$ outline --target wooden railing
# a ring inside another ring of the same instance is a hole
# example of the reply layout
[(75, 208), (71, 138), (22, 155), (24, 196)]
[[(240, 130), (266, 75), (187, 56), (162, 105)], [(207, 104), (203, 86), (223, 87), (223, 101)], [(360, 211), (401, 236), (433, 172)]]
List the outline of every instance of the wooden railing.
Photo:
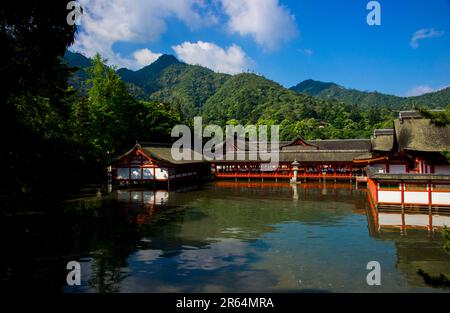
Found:
[(221, 178), (249, 178), (247, 177), (254, 178), (284, 178), (289, 179), (293, 177), (293, 173), (267, 173), (263, 172), (257, 173), (225, 173), (221, 172), (223, 173), (216, 173), (216, 177)]
[[(282, 178), (289, 179), (293, 177), (293, 173), (288, 173), (266, 172), (259, 172), (251, 173), (245, 172), (241, 173), (237, 172), (219, 172), (214, 175), (218, 178)], [(307, 178), (318, 179), (326, 178), (333, 179), (331, 178), (342, 179), (351, 179), (355, 177), (350, 173), (299, 173), (297, 177), (299, 179), (303, 179)]]

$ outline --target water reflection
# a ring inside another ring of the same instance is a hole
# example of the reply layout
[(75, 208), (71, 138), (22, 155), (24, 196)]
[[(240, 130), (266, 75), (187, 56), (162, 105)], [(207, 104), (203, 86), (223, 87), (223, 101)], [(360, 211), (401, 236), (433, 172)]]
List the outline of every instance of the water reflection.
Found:
[[(315, 183), (296, 185), (253, 182), (216, 182), (209, 186), (184, 192), (151, 191), (145, 190), (120, 191), (116, 193), (117, 204), (137, 226), (143, 236), (136, 246), (136, 250), (125, 259), (125, 266), (118, 270), (121, 274), (115, 283), (116, 291), (158, 292), (163, 291), (198, 292), (229, 291), (373, 291), (365, 283), (366, 270), (365, 266), (369, 260), (380, 260), (386, 274), (384, 291), (419, 290), (425, 286), (416, 272), (418, 264), (402, 263), (403, 258), (399, 254), (414, 248), (399, 246), (395, 238), (385, 239), (376, 232), (369, 231), (366, 212), (369, 207), (365, 191), (355, 190), (351, 184)], [(440, 238), (430, 238), (425, 234), (428, 241), (427, 248), (440, 260), (440, 264), (450, 264), (440, 247)], [(430, 264), (427, 269), (437, 272), (443, 268), (427, 260), (427, 249), (423, 250), (421, 258)], [(410, 242), (421, 242), (415, 236)], [(98, 290), (94, 284), (88, 290)]]
[(378, 233), (386, 229), (398, 229), (403, 233), (410, 229), (426, 229), (430, 231), (435, 231), (441, 229), (445, 226), (450, 225), (450, 208), (438, 208), (416, 207), (406, 207), (402, 208), (397, 206), (390, 207), (376, 208), (375, 209), (371, 203), (369, 213), (375, 228)]
[[(38, 277), (55, 271), (53, 284), (66, 292), (198, 292), (311, 291), (411, 291), (430, 290), (416, 273), (419, 267), (436, 275), (450, 266), (450, 258), (442, 249), (443, 239), (436, 233), (420, 230), (411, 230), (406, 233), (379, 230), (379, 224), (384, 219), (372, 213), (365, 190), (355, 190), (350, 183), (310, 183), (298, 185), (252, 182), (230, 182), (222, 181), (199, 187), (169, 192), (164, 190), (121, 190), (99, 197), (87, 197), (63, 203), (64, 219), (55, 224), (64, 231), (58, 242), (58, 262), (44, 268), (36, 266)], [(65, 287), (65, 263), (71, 260), (82, 260), (82, 287)], [(383, 286), (375, 290), (366, 284), (367, 262), (377, 260), (382, 264)]]

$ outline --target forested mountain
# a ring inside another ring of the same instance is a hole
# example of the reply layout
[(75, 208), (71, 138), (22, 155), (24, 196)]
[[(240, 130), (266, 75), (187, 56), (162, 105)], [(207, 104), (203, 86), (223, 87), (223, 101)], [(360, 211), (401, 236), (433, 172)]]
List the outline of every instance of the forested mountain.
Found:
[(64, 64), (73, 69), (76, 70), (74, 74), (69, 77), (69, 84), (75, 88), (75, 89), (80, 90), (83, 94), (87, 94), (88, 86), (87, 81), (89, 76), (86, 70), (92, 65), (92, 60), (78, 53), (73, 53), (69, 51), (66, 51), (63, 61)]
[[(127, 85), (132, 95), (139, 99), (156, 101), (166, 103), (174, 111), (180, 113), (183, 123), (191, 124), (194, 116), (201, 115), (206, 122), (223, 126), (228, 123), (255, 124), (279, 124), (281, 128), (281, 139), (289, 140), (301, 135), (308, 139), (343, 138), (369, 137), (375, 127), (390, 127), (397, 110), (413, 108), (415, 102), (410, 99), (420, 99), (424, 107), (436, 107), (450, 97), (443, 92), (436, 93), (413, 98), (403, 98), (375, 93), (370, 93), (353, 90), (348, 90), (333, 83), (326, 83), (309, 80), (302, 83), (291, 90), (287, 89), (275, 82), (254, 74), (246, 73), (235, 75), (220, 74), (203, 67), (186, 64), (169, 55), (163, 55), (153, 63), (137, 71), (122, 68), (116, 72)], [(76, 65), (74, 61), (80, 60), (78, 67), (82, 68), (87, 62), (83, 56), (69, 57), (72, 53), (68, 52), (65, 58), (72, 66)], [(77, 83), (83, 79), (71, 79)], [(433, 102), (428, 106), (427, 99)], [(78, 71), (74, 76), (80, 76)]]
[[(130, 92), (138, 99), (159, 101), (170, 104), (174, 109), (178, 110), (183, 118), (187, 121), (192, 120), (193, 117), (200, 115), (203, 106), (225, 81), (232, 76), (215, 72), (204, 67), (187, 64), (179, 61), (173, 55), (162, 55), (158, 60), (140, 70), (134, 71), (124, 68), (119, 69), (117, 72), (124, 82), (128, 84)], [(86, 64), (90, 60), (78, 53), (73, 53), (68, 51), (63, 59), (71, 66), (80, 68), (71, 80), (75, 88), (83, 90), (85, 88), (81, 82), (84, 80)]]
[(203, 108), (203, 117), (210, 122), (216, 123), (222, 125), (233, 119), (244, 124), (255, 124), (262, 120), (270, 120), (281, 123), (283, 120), (292, 118), (296, 115), (300, 114), (299, 118), (314, 117), (313, 111), (319, 106), (321, 101), (319, 101), (310, 96), (296, 94), (296, 93), (286, 89), (277, 83), (258, 75), (246, 73), (235, 75), (225, 82), (212, 97), (210, 97)]
[(280, 139), (285, 140), (291, 140), (301, 135), (308, 139), (347, 138), (368, 137), (372, 131), (373, 127), (384, 127), (389, 125), (393, 112), (385, 110), (365, 110), (333, 100), (325, 101), (303, 94), (298, 94), (281, 86), (277, 83), (253, 74), (244, 73), (231, 77), (206, 103), (203, 109), (203, 117), (206, 121), (220, 125), (242, 123), (240, 124), (273, 125), (280, 125)]
[(419, 96), (411, 97), (401, 97), (383, 94), (378, 92), (368, 92), (351, 89), (347, 89), (334, 83), (330, 83), (311, 80), (306, 80), (289, 89), (298, 93), (302, 93), (317, 97), (321, 99), (335, 99), (350, 104), (358, 105), (364, 107), (379, 106), (388, 107), (396, 110), (409, 109), (415, 106), (423, 106), (431, 108), (444, 108), (450, 103), (450, 87), (439, 91)]
[(202, 107), (206, 102), (230, 76), (225, 74), (216, 73), (204, 67), (188, 65), (177, 60), (174, 56), (168, 55), (163, 55), (153, 63), (137, 71), (133, 71), (126, 69), (119, 69), (118, 73), (124, 81), (132, 85), (132, 91), (137, 97), (166, 102), (178, 109), (184, 118), (189, 120), (200, 114)]

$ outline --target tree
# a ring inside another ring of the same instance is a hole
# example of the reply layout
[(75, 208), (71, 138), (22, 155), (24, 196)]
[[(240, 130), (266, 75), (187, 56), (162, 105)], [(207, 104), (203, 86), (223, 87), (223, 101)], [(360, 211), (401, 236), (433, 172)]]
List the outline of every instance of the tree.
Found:
[(96, 166), (102, 168), (109, 160), (110, 155), (117, 155), (128, 149), (137, 141), (169, 141), (172, 127), (180, 122), (180, 116), (170, 110), (168, 105), (156, 102), (137, 101), (130, 93), (126, 85), (116, 73), (115, 68), (107, 66), (107, 61), (97, 54), (93, 59), (91, 67), (87, 69), (88, 78), (88, 97), (75, 103), (72, 112), (72, 122), (74, 134), (85, 148), (87, 152), (94, 156), (98, 163)]
[[(2, 152), (0, 156), (2, 167), (2, 189), (8, 197), (8, 204), (14, 204), (17, 199), (29, 194), (44, 195), (50, 190), (49, 186), (55, 178), (49, 175), (49, 170), (69, 162), (61, 162), (70, 158), (70, 144), (66, 144), (65, 131), (65, 122), (70, 112), (70, 105), (67, 101), (70, 95), (66, 82), (71, 70), (59, 61), (68, 46), (74, 41), (75, 26), (67, 25), (66, 19), (67, 11), (65, 2), (55, 1), (43, 3), (39, 1), (24, 3), (17, 1), (5, 1), (0, 8), (0, 44), (2, 48), (2, 61), (0, 67), (1, 75), (4, 79), (0, 91), (0, 103), (2, 111), (0, 123), (2, 140)], [(68, 169), (67, 180), (71, 180), (71, 173)], [(65, 151), (57, 156), (54, 151)]]

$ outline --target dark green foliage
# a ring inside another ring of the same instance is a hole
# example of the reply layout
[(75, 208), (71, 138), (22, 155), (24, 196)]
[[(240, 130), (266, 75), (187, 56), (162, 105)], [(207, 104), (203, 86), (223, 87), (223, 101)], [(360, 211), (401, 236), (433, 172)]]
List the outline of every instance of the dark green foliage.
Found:
[[(35, 194), (44, 197), (49, 190), (48, 186), (59, 179), (58, 174), (65, 170), (67, 186), (77, 179), (78, 173), (63, 164), (70, 164), (74, 167), (78, 167), (73, 147), (65, 131), (65, 122), (70, 114), (70, 103), (71, 93), (67, 85), (70, 70), (59, 61), (68, 46), (73, 42), (75, 28), (66, 23), (67, 3), (59, 1), (49, 1), (44, 5), (38, 1), (27, 3), (16, 1), (7, 1), (2, 3), (0, 10), (0, 43), (3, 61), (0, 66), (1, 75), (4, 79), (0, 91), (0, 103), (2, 107), (1, 121), (2, 151), (0, 158), (2, 169), (1, 191), (6, 194), (0, 198), (8, 204), (2, 203), (2, 212), (19, 204), (17, 199), (23, 199), (25, 195)], [(57, 194), (62, 189), (62, 185), (54, 189)], [(33, 201), (32, 206), (38, 205), (38, 201)]]
[(444, 150), (442, 153), (442, 154), (450, 163), (450, 151), (448, 151)]
[(306, 80), (291, 88), (290, 89), (296, 92), (315, 96), (319, 95), (327, 90), (331, 89), (340, 88), (337, 84), (329, 82), (324, 82), (316, 81), (309, 79), (310, 80)]
[(444, 246), (444, 250), (450, 253), (450, 230), (446, 225), (443, 230), (443, 236), (445, 241)]
[(82, 98), (74, 104), (71, 121), (76, 138), (88, 149), (89, 155), (94, 155), (105, 166), (108, 161), (109, 156), (119, 154), (125, 151), (137, 141), (168, 141), (170, 137), (170, 129), (179, 122), (179, 116), (171, 112), (163, 103), (139, 101), (129, 94), (127, 86), (120, 78), (113, 68), (107, 66), (105, 61), (98, 54), (92, 61), (92, 66), (86, 69), (89, 87), (87, 98)]
[(430, 93), (415, 97), (410, 98), (414, 106), (420, 106), (430, 108), (438, 108), (443, 109), (447, 108), (447, 112), (449, 112), (450, 102), (450, 87), (445, 88), (439, 91)]
[(82, 94), (86, 95), (89, 87), (88, 82), (88, 74), (86, 69), (92, 66), (92, 60), (78, 53), (72, 53), (68, 51), (64, 54), (63, 63), (67, 65), (72, 70), (73, 74), (69, 78), (69, 84), (72, 86)]
[(0, 160), (2, 166), (1, 195), (1, 214), (18, 210), (48, 210), (47, 206), (40, 205), (52, 199), (59, 199), (81, 184), (102, 181), (106, 174), (105, 167), (111, 157), (127, 149), (138, 140), (168, 141), (171, 127), (179, 122), (179, 115), (171, 111), (163, 104), (152, 102), (139, 102), (129, 94), (128, 87), (112, 69), (104, 65), (100, 57), (91, 60), (75, 54), (65, 54), (67, 47), (73, 42), (75, 27), (67, 25), (66, 18), (68, 13), (66, 2), (50, 1), (44, 5), (40, 2), (25, 3), (6, 1), (0, 9), (0, 41), (5, 62), (0, 65), (2, 77), (6, 77), (0, 90), (2, 149)]
[[(446, 274), (442, 274), (442, 273), (438, 276), (432, 276), (421, 269), (417, 270), (417, 274), (423, 278), (426, 284), (436, 288), (444, 288), (449, 289), (450, 287), (450, 276)], [(442, 235), (444, 239), (444, 244), (443, 249), (448, 253), (450, 253), (450, 231), (447, 226), (444, 226), (442, 233)]]
[(423, 278), (425, 283), (435, 288), (450, 288), (450, 279), (448, 275), (441, 274), (438, 276), (432, 276), (425, 272), (421, 269), (417, 270), (417, 274)]
[(300, 135), (307, 139), (346, 138), (354, 138), (369, 137), (374, 128), (390, 126), (393, 115), (392, 111), (379, 109), (363, 110), (356, 106), (348, 105), (334, 100), (324, 101), (288, 90), (274, 82), (253, 74), (240, 74), (232, 77), (208, 100), (203, 108), (203, 116), (206, 121), (220, 125), (224, 125), (228, 120), (235, 119), (244, 125), (248, 124), (267, 125), (279, 124), (281, 129), (281, 140), (291, 140)]
[(445, 126), (450, 124), (450, 102), (446, 110), (444, 111), (431, 111), (426, 108), (422, 107), (416, 107), (417, 110), (425, 117), (429, 119), (431, 119), (432, 122), (438, 126)]

